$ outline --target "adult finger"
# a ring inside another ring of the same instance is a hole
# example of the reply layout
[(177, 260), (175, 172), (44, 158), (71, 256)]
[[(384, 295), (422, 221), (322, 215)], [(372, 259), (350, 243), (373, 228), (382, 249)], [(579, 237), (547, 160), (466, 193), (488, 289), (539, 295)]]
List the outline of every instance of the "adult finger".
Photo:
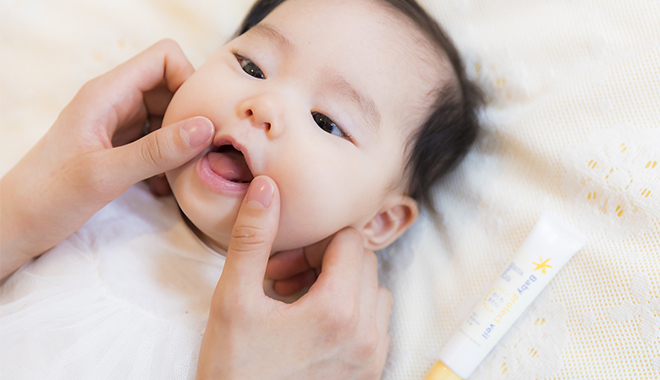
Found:
[(333, 235), (329, 237), (306, 247), (278, 252), (269, 259), (266, 275), (270, 278), (276, 280), (283, 280), (302, 273), (312, 269), (318, 274), (320, 272), (323, 256), (330, 242), (335, 237)]
[(377, 322), (379, 331), (381, 332), (381, 336), (386, 335), (388, 328), (393, 304), (391, 292), (383, 286), (378, 287), (377, 317)]
[(376, 255), (368, 249), (363, 249), (363, 264), (361, 278), (358, 327), (355, 332), (357, 338), (362, 344), (358, 346), (358, 351), (354, 354), (381, 359), (378, 357), (372, 355), (377, 352), (382, 339), (378, 326), (377, 320), (378, 304), (378, 276), (377, 269), (378, 265)]
[(363, 258), (363, 262), (360, 293), (360, 312), (364, 319), (362, 322), (372, 326), (376, 322), (376, 316), (378, 297), (378, 265), (377, 258), (373, 251), (364, 249)]
[(322, 270), (315, 283), (310, 289), (310, 298), (315, 298), (317, 294), (329, 302), (341, 300), (346, 302), (350, 302), (359, 307), (359, 292), (362, 274), (364, 242), (362, 234), (354, 228), (348, 227), (341, 230), (332, 238), (322, 259)]
[(157, 197), (161, 197), (168, 196), (172, 194), (171, 188), (164, 173), (153, 177), (148, 180), (149, 185), (151, 193)]
[(242, 204), (232, 231), (224, 268), (218, 286), (224, 290), (242, 297), (263, 296), (263, 281), (268, 260), (277, 231), (280, 213), (279, 194), (276, 184), (272, 179), (266, 176), (258, 176), (252, 180)]
[(274, 280), (272, 287), (273, 291), (280, 296), (286, 297), (295, 294), (303, 289), (312, 285), (316, 281), (317, 275), (313, 269), (310, 269), (282, 280)]
[(132, 142), (140, 138), (149, 133), (161, 128), (163, 116), (149, 114), (146, 119), (132, 125), (129, 125), (118, 128), (112, 137), (111, 142), (113, 147), (118, 147)]
[(266, 276), (275, 280), (283, 280), (312, 269), (306, 257), (302, 248), (278, 252), (270, 257), (266, 271)]
[(165, 113), (169, 104), (175, 92), (169, 91), (168, 84), (163, 81), (154, 88), (144, 93), (144, 103), (146, 107), (147, 111), (150, 115), (158, 115), (163, 116)]
[[(144, 93), (142, 103), (138, 104), (130, 120), (126, 120), (122, 123), (117, 125), (112, 136), (112, 142), (115, 147), (135, 140), (144, 134), (159, 129), (166, 110), (174, 94), (169, 91), (163, 81), (155, 88)], [(145, 126), (150, 127), (148, 131), (145, 131)]]
[(306, 247), (303, 249), (304, 255), (307, 261), (312, 268), (319, 269), (321, 268), (324, 255), (331, 241), (334, 239), (335, 235), (332, 235), (316, 243)]
[(168, 39), (164, 39), (159, 41), (135, 56), (111, 70), (106, 75), (111, 79), (117, 79), (126, 80), (134, 85), (136, 89), (143, 93), (156, 88), (163, 80), (170, 92), (175, 92), (194, 71), (192, 64), (188, 61), (180, 47), (174, 40)]
[(180, 166), (189, 161), (211, 144), (214, 127), (209, 119), (202, 117), (193, 117), (162, 128), (134, 142), (114, 149), (105, 150), (99, 153), (105, 155), (104, 159), (98, 161), (103, 163), (107, 171), (121, 171), (121, 175), (117, 174), (112, 176), (114, 183), (118, 186), (127, 188), (137, 182)]
[[(168, 92), (173, 93), (194, 73), (194, 68), (187, 59), (178, 44), (172, 40), (161, 40), (137, 55), (106, 73), (86, 83), (76, 96), (79, 101), (73, 106), (81, 109), (81, 114), (86, 115), (85, 111), (91, 109), (98, 110), (95, 114), (90, 116), (96, 121), (102, 121), (110, 136), (114, 134), (116, 128), (120, 126), (131, 125), (142, 122), (148, 113), (147, 106), (145, 102), (145, 93), (163, 86)], [(150, 102), (151, 107), (160, 109), (168, 97), (157, 90), (159, 100)]]
[(383, 362), (378, 367), (383, 368), (389, 349), (390, 343), (390, 339), (388, 333), (389, 322), (390, 320), (392, 308), (392, 296), (388, 289), (379, 286), (378, 290), (377, 313), (376, 319), (379, 339), (377, 350), (377, 357), (382, 358)]

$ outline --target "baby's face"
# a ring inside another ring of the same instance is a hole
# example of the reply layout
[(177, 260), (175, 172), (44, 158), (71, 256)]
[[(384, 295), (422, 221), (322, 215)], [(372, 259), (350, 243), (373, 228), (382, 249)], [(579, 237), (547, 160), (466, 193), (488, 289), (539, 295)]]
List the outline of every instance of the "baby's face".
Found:
[[(417, 52), (425, 49), (423, 38), (404, 18), (370, 1), (342, 0), (287, 0), (258, 25), (218, 50), (177, 91), (165, 115), (164, 126), (192, 116), (205, 116), (215, 124), (214, 145), (185, 165), (166, 174), (181, 209), (206, 236), (222, 247), (227, 247), (233, 225), (250, 179), (258, 175), (268, 175), (278, 184), (281, 200), (281, 218), (273, 252), (306, 246), (321, 240), (347, 226), (359, 228), (386, 228), (387, 219), (375, 218), (396, 204), (405, 204), (406, 209), (395, 210), (416, 217), (416, 206), (404, 193), (404, 153), (409, 136), (425, 117), (431, 99), (426, 100), (437, 85), (427, 60), (418, 59)], [(372, 242), (370, 248), (383, 248)]]

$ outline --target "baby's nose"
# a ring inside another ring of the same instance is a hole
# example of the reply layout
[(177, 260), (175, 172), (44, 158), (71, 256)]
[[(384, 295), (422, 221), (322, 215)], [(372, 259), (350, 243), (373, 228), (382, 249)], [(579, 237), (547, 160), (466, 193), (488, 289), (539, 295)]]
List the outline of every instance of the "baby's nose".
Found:
[(255, 116), (254, 112), (251, 108), (247, 108), (245, 112), (245, 118), (251, 119), (255, 119), (253, 124), (257, 125), (263, 125), (264, 129), (268, 132), (269, 132), (271, 128), (271, 124), (269, 121), (265, 121), (265, 118), (263, 121), (259, 121), (257, 117)]
[(264, 96), (254, 97), (243, 102), (239, 108), (238, 112), (240, 118), (248, 120), (251, 125), (258, 128), (261, 128), (272, 137), (280, 133), (281, 126), (280, 107), (272, 96), (262, 95)]

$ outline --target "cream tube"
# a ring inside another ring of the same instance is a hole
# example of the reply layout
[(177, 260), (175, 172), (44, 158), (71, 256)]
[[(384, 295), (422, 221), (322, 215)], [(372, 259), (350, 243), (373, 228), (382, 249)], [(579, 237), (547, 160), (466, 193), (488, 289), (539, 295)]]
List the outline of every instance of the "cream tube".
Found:
[(474, 308), (467, 319), (440, 352), (439, 359), (425, 380), (454, 380), (467, 379), (474, 371), (514, 323), (524, 312), (557, 273), (586, 242), (586, 237), (572, 228), (552, 212), (545, 211), (504, 271), (496, 280), (487, 294)]

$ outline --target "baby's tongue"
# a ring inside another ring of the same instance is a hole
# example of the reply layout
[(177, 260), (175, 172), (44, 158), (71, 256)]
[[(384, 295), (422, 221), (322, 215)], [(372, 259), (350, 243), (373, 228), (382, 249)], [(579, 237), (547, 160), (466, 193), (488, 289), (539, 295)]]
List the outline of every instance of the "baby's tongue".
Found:
[(210, 152), (208, 155), (208, 160), (212, 171), (226, 179), (235, 182), (245, 183), (249, 182), (254, 178), (246, 163), (243, 154), (232, 147), (233, 146), (228, 145), (220, 148), (220, 152)]

